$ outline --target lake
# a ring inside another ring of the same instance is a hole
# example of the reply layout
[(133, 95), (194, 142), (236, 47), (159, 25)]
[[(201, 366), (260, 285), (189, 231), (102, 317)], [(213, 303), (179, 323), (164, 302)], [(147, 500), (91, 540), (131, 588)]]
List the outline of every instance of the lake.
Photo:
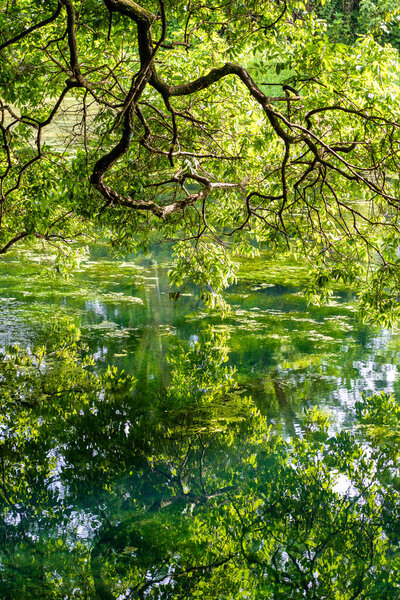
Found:
[(398, 419), (400, 338), (398, 334), (361, 323), (352, 291), (339, 289), (326, 307), (309, 306), (301, 291), (307, 272), (300, 266), (259, 259), (242, 263), (240, 281), (225, 293), (232, 312), (227, 316), (206, 310), (194, 288), (183, 289), (178, 299), (171, 298), (167, 275), (169, 258), (161, 252), (122, 260), (111, 259), (102, 247), (95, 247), (70, 281), (52, 277), (47, 260), (26, 251), (1, 260), (0, 322), (1, 462), (0, 492), (2, 511), (0, 570), (0, 593), (2, 598), (178, 598), (400, 598), (397, 513), (400, 505), (397, 459), (400, 448)]

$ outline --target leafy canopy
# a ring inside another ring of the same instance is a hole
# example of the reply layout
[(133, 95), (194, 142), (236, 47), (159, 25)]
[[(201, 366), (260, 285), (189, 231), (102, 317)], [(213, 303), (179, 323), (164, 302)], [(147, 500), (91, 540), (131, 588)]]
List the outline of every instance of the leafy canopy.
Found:
[[(208, 5), (189, 1), (149, 0), (138, 3), (128, 0), (8, 1), (0, 13), (1, 148), (0, 153), (0, 253), (5, 253), (19, 241), (37, 240), (54, 247), (73, 264), (73, 242), (97, 235), (109, 237), (116, 250), (131, 251), (158, 242), (171, 242), (175, 248), (175, 265), (171, 272), (171, 282), (180, 287), (188, 277), (204, 288), (205, 301), (214, 303), (220, 290), (235, 279), (235, 257), (268, 249), (309, 257), (314, 268), (310, 291), (317, 298), (338, 280), (358, 285), (366, 313), (386, 323), (398, 317), (399, 261), (397, 253), (398, 226), (399, 66), (397, 49), (379, 45), (368, 32), (350, 45), (335, 42), (328, 6), (292, 0), (239, 0)], [(387, 14), (393, 21), (397, 13), (388, 2)], [(372, 292), (365, 284), (366, 275), (372, 280)], [(364, 12), (375, 7), (362, 3)], [(319, 16), (330, 18), (329, 27)], [(372, 34), (377, 24), (371, 18)]]

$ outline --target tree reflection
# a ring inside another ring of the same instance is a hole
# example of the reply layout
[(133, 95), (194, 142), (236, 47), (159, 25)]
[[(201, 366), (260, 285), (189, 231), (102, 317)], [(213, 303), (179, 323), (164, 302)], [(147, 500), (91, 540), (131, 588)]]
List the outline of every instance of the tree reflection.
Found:
[(400, 589), (399, 548), (400, 477), (398, 472), (400, 411), (393, 399), (383, 395), (364, 400), (356, 406), (360, 429), (331, 434), (326, 416), (315, 409), (304, 414), (300, 435), (288, 439), (276, 432), (235, 384), (235, 374), (227, 364), (229, 341), (225, 332), (208, 329), (188, 345), (178, 341), (169, 351), (170, 374), (168, 384), (156, 393), (145, 395), (132, 378), (112, 367), (99, 374), (79, 342), (79, 331), (67, 323), (60, 333), (50, 335), (47, 346), (30, 352), (15, 347), (2, 354), (0, 365), (1, 407), (1, 526), (0, 595), (4, 598), (98, 598), (106, 600), (128, 598), (176, 598), (355, 599), (397, 597)]

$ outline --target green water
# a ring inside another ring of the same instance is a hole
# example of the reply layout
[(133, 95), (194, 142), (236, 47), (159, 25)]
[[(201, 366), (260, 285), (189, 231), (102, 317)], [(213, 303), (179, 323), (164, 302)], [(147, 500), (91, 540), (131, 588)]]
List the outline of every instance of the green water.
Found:
[(222, 320), (218, 313), (211, 313), (204, 308), (195, 291), (184, 291), (177, 301), (170, 300), (167, 276), (168, 264), (156, 257), (126, 261), (118, 261), (102, 258), (103, 249), (97, 249), (91, 258), (83, 263), (79, 272), (68, 282), (50, 278), (46, 271), (46, 263), (35, 264), (31, 259), (2, 261), (1, 290), (0, 345), (13, 343), (32, 344), (42, 341), (49, 322), (68, 316), (78, 325), (99, 366), (113, 363), (139, 378), (144, 387), (165, 385), (168, 379), (167, 355), (169, 344), (175, 339), (193, 341), (211, 325), (215, 331), (224, 332), (228, 338), (230, 364), (236, 367), (238, 382), (253, 398), (263, 414), (295, 422), (298, 412), (313, 405), (328, 407), (335, 419), (344, 420), (361, 392), (400, 391), (397, 374), (400, 338), (395, 334), (363, 325), (358, 317), (351, 292), (339, 292), (326, 307), (310, 307), (300, 292), (304, 274), (300, 268), (278, 264), (257, 262), (244, 264), (240, 283), (229, 290), (226, 297), (232, 308), (232, 315)]
[[(299, 598), (400, 598), (400, 584), (397, 573), (399, 533), (393, 523), (399, 505), (399, 475), (395, 467), (399, 449), (396, 401), (383, 396), (362, 413), (356, 405), (362, 394), (398, 393), (399, 335), (361, 324), (351, 291), (339, 291), (327, 307), (309, 307), (300, 290), (305, 274), (302, 268), (266, 261), (243, 263), (241, 281), (226, 292), (233, 313), (225, 318), (205, 310), (194, 290), (188, 289), (176, 300), (170, 299), (167, 279), (168, 259), (157, 255), (120, 261), (110, 259), (98, 247), (70, 282), (51, 278), (46, 260), (26, 253), (9, 257), (0, 264), (0, 346), (3, 350), (0, 390), (2, 397), (0, 491), (3, 522), (0, 534), (0, 593), (2, 598)], [(94, 357), (93, 364), (81, 364), (84, 356)], [(47, 343), (42, 360), (37, 347)], [(108, 363), (119, 369), (113, 373), (106, 370)], [(5, 350), (14, 343), (22, 349)]]

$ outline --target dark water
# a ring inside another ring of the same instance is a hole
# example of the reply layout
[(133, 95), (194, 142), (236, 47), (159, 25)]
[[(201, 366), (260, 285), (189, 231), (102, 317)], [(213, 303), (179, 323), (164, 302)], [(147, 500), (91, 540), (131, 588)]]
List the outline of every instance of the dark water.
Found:
[[(396, 551), (399, 534), (392, 521), (397, 509), (398, 474), (395, 467), (398, 448), (396, 401), (382, 396), (363, 415), (356, 406), (361, 394), (398, 393), (399, 335), (365, 326), (358, 319), (351, 291), (340, 290), (327, 307), (310, 307), (300, 292), (304, 271), (299, 267), (257, 260), (243, 265), (241, 281), (226, 293), (233, 312), (225, 318), (205, 310), (194, 289), (183, 290), (178, 300), (170, 299), (167, 279), (168, 261), (154, 255), (125, 261), (110, 260), (98, 248), (70, 282), (50, 278), (46, 263), (27, 253), (1, 262), (0, 344), (4, 352), (0, 383), (2, 398), (0, 488), (3, 524), (1, 529), (0, 592), (3, 598), (209, 598), (400, 598)], [(81, 363), (86, 355), (95, 359), (87, 367)], [(383, 509), (383, 490), (392, 495)], [(20, 350), (5, 350), (12, 344), (19, 344)], [(39, 345), (48, 344), (41, 357)]]

